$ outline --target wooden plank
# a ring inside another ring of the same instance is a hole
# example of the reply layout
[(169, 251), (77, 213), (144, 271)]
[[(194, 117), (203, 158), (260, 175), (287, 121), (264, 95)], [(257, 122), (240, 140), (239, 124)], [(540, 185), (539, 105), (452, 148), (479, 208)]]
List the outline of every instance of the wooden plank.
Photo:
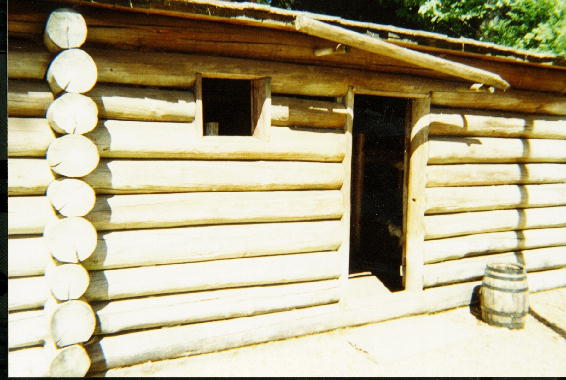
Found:
[(405, 235), (403, 251), (404, 274), (403, 281), (405, 289), (412, 291), (422, 291), (423, 287), (422, 279), (423, 255), (423, 246), (425, 230), (424, 216), (427, 203), (425, 188), (426, 184), (426, 169), (428, 154), (428, 128), (430, 122), (427, 115), (430, 110), (430, 99), (414, 99), (411, 106), (410, 117), (410, 137), (408, 157), (407, 199)]
[(552, 206), (566, 205), (566, 184), (537, 184), (535, 185), (511, 185), (489, 186), (459, 187), (439, 187), (426, 189), (426, 214), (432, 214), (470, 211), (491, 210), (510, 208), (518, 208)]
[(549, 207), (486, 211), (469, 212), (438, 215), (429, 215), (425, 216), (425, 226), (426, 228), (425, 239), (433, 239), (489, 232), (505, 231), (551, 227), (562, 227), (566, 226), (566, 206), (559, 206), (557, 207)]
[(566, 246), (559, 246), (557, 247), (548, 247), (482, 256), (425, 265), (424, 274), (424, 286), (428, 287), (457, 282), (471, 281), (479, 279), (484, 275), (485, 267), (488, 263), (515, 263), (524, 264), (528, 272), (562, 267), (566, 266)]
[(329, 40), (349, 46), (354, 46), (359, 49), (365, 50), (377, 54), (393, 58), (419, 66), (460, 78), (492, 86), (505, 90), (509, 88), (510, 84), (498, 75), (487, 71), (420, 52), (403, 48), (376, 38), (315, 20), (306, 15), (300, 15), (295, 18), (294, 25), (295, 29), (301, 32)]
[(430, 138), (429, 143), (430, 149), (429, 164), (470, 163), (506, 163), (529, 162), (566, 162), (566, 140), (536, 139), (497, 138), (485, 137), (440, 137), (436, 136)]
[(495, 252), (506, 252), (521, 249), (526, 249), (555, 246), (566, 245), (566, 228), (533, 229), (477, 234), (441, 239), (429, 240), (425, 241), (424, 250), (425, 264), (440, 262), (447, 260), (451, 260), (474, 256), (483, 255)]
[[(249, 191), (319, 189), (339, 189), (342, 184), (344, 174), (342, 165), (337, 163), (240, 161), (123, 160), (113, 160), (103, 159), (92, 173), (82, 178), (87, 183), (95, 189), (97, 194), (161, 193), (195, 191)], [(55, 179), (45, 159), (12, 158), (8, 160), (8, 195), (37, 195), (44, 194), (48, 185)]]
[(431, 116), (430, 135), (461, 136), (507, 137), (526, 138), (539, 138), (562, 139), (566, 138), (566, 119), (559, 117), (544, 116), (532, 115), (510, 114), (495, 113), (487, 111), (475, 112), (468, 109), (456, 110), (436, 108)]
[(566, 182), (566, 164), (455, 164), (450, 165), (431, 165), (427, 166), (427, 187), (464, 186), (493, 185), (516, 184), (530, 184), (561, 183)]

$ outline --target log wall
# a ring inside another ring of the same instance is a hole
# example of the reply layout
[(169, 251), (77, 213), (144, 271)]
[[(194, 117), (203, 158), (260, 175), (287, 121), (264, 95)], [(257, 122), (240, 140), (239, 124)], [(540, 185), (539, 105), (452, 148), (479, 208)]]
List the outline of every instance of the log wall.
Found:
[(562, 117), (524, 115), (473, 111), (458, 109), (434, 108), (431, 115), (426, 197), (424, 259), (424, 286), (429, 287), (481, 279), (487, 264), (493, 262), (510, 262), (523, 264), (529, 273), (566, 267), (566, 158), (566, 120)]
[[(99, 73), (96, 85), (85, 94), (96, 104), (98, 122), (83, 133), (95, 146), (101, 161), (80, 180), (95, 192), (96, 197), (61, 195), (63, 177), (54, 168), (52, 148), (67, 127), (74, 131), (72, 116), (62, 123), (52, 119), (58, 115), (72, 115), (77, 106), (67, 105), (43, 79), (51, 53), (29, 41), (20, 41), (26, 62), (11, 61), (8, 90), (9, 240), (9, 313), (12, 356), (33, 352), (45, 361), (46, 350), (34, 351), (34, 346), (48, 345), (52, 334), (50, 299), (51, 273), (73, 268), (51, 268), (51, 256), (71, 253), (85, 256), (81, 264), (88, 272), (87, 288), (78, 302), (91, 304), (96, 321), (95, 336), (254, 315), (339, 302), (339, 278), (343, 275), (344, 257), (345, 206), (348, 202), (340, 192), (349, 174), (343, 163), (350, 147), (344, 131), (349, 111), (343, 102), (334, 98), (334, 91), (315, 90), (319, 98), (295, 97), (303, 93), (292, 89), (272, 96), (270, 139), (247, 136), (202, 137), (202, 107), (196, 82), (168, 83), (142, 71), (116, 82), (110, 74), (129, 53), (115, 50), (105, 58), (93, 57)], [(83, 233), (76, 235), (81, 226), (58, 228), (66, 212), (86, 207), (87, 202), (92, 202), (83, 218), (94, 227), (95, 243)], [(78, 303), (57, 315), (60, 324), (69, 314), (80, 320)], [(57, 282), (57, 289), (79, 286)], [(11, 373), (26, 372), (16, 364)], [(231, 73), (230, 69), (219, 66), (217, 71)], [(156, 60), (150, 66), (159, 68)]]

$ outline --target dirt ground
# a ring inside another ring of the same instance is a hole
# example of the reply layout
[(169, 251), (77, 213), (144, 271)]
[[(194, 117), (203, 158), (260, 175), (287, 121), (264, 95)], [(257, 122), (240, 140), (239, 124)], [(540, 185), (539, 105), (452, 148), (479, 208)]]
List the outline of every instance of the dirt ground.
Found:
[(409, 317), (330, 332), (196, 356), (137, 365), (132, 367), (109, 370), (105, 376), (219, 376), (223, 377), (240, 376), (469, 376), (566, 376), (566, 287), (530, 295), (531, 311), (526, 320), (525, 329), (513, 330), (487, 325), (476, 317), (476, 309), (465, 307), (434, 314)]

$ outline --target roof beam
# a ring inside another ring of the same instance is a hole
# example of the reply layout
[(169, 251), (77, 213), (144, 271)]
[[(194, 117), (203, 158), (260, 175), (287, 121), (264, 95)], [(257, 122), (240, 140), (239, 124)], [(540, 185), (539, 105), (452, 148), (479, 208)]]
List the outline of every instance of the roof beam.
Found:
[(340, 27), (321, 22), (304, 15), (300, 15), (295, 18), (294, 26), (297, 31), (310, 35), (357, 48), (366, 51), (396, 59), (435, 71), (505, 90), (509, 88), (510, 84), (498, 75), (494, 73), (463, 64), (405, 48)]

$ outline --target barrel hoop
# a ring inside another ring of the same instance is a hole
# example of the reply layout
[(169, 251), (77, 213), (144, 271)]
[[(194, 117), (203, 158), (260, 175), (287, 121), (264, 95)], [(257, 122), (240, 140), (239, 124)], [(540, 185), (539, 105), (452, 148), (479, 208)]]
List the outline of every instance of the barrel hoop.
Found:
[[(486, 269), (487, 270), (493, 271), (495, 272), (509, 274), (509, 273), (514, 274), (519, 274), (523, 273), (523, 269), (519, 269), (515, 270), (511, 269), (499, 269), (493, 266), (489, 266), (489, 264)], [(515, 265), (519, 266), (519, 264), (512, 264)]]
[(488, 324), (500, 327), (504, 327), (512, 329), (519, 329), (524, 327), (524, 323), (523, 322), (517, 323), (502, 323), (490, 320), (491, 321), (486, 321)]
[(528, 288), (513, 289), (509, 289), (497, 287), (487, 284), (482, 284), (482, 286), (492, 290), (494, 290), (509, 293), (517, 293), (528, 292)]
[(524, 275), (520, 277), (510, 278), (499, 276), (490, 273), (485, 275), (488, 277), (500, 280), (513, 281), (522, 281), (526, 280), (527, 277)]
[(499, 316), (512, 317), (518, 318), (523, 317), (527, 315), (527, 311), (519, 312), (511, 312), (497, 311), (492, 309), (488, 307), (482, 306), (482, 310), (491, 314)]

